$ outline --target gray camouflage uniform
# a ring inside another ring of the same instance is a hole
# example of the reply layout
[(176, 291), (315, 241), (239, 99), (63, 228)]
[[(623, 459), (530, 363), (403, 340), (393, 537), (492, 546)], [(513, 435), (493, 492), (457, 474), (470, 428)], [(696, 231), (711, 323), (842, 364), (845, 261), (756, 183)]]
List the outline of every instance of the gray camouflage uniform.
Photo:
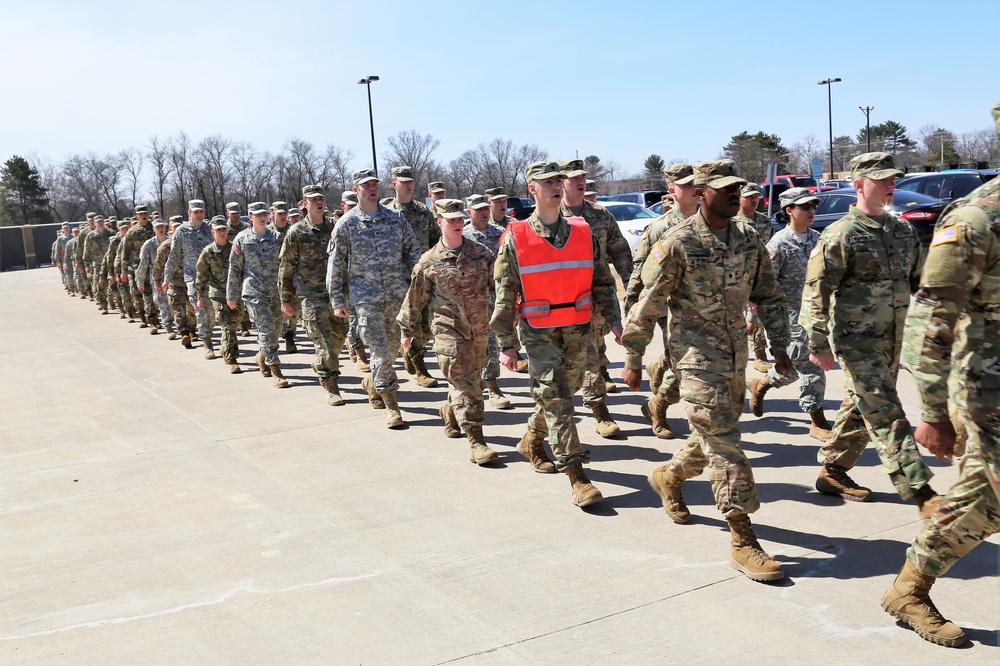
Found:
[[(190, 221), (186, 221), (175, 230), (164, 274), (171, 275), (178, 266), (182, 266), (189, 302), (193, 304), (197, 302), (196, 285), (196, 271), (197, 261), (203, 249), (214, 240), (211, 231), (211, 225), (206, 221), (196, 228)], [(196, 324), (198, 336), (203, 338), (211, 335), (213, 314), (210, 308), (201, 309), (195, 308)]]
[(255, 234), (252, 227), (239, 233), (232, 244), (227, 285), (227, 301), (238, 301), (242, 296), (250, 317), (257, 329), (260, 351), (267, 365), (279, 365), (277, 323), (281, 321), (281, 304), (278, 288), (279, 255), (282, 243), (279, 234), (267, 228), (260, 234)]

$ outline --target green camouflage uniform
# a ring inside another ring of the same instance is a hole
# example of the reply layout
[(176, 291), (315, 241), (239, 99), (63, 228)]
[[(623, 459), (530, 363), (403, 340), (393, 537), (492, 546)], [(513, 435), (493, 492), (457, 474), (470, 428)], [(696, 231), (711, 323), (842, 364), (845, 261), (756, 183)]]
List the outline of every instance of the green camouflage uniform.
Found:
[(74, 263), (74, 259), (75, 249), (78, 242), (78, 237), (72, 237), (68, 240), (63, 248), (63, 270), (66, 277), (66, 282), (67, 288), (73, 296), (77, 293), (76, 270)]
[[(774, 233), (773, 227), (765, 214), (755, 210), (751, 218), (741, 213), (737, 215), (738, 218), (756, 231), (764, 244), (767, 245)], [(757, 326), (754, 333), (750, 337), (753, 349), (758, 357), (764, 358), (767, 345), (765, 330), (763, 326)], [(750, 314), (748, 310), (747, 315), (747, 321), (756, 322), (755, 316)]]
[(753, 301), (772, 336), (772, 348), (784, 351), (789, 342), (789, 327), (784, 295), (776, 280), (768, 255), (758, 235), (736, 218), (729, 219), (727, 244), (717, 239), (700, 212), (670, 230), (653, 246), (640, 276), (645, 287), (638, 303), (630, 311), (623, 335), (627, 367), (638, 371), (642, 366), (642, 357), (665, 306), (669, 306), (669, 339), (681, 377), (680, 394), (687, 403), (687, 415), (693, 429), (684, 448), (670, 462), (673, 472), (685, 480), (700, 474), (709, 465), (711, 481), (718, 508), (728, 518), (759, 509), (752, 470), (740, 444), (739, 418), (743, 410), (748, 349), (744, 313), (748, 301)]
[(139, 289), (139, 283), (135, 277), (135, 272), (141, 258), (141, 246), (149, 239), (155, 236), (151, 222), (147, 221), (145, 227), (140, 223), (133, 224), (126, 233), (119, 249), (122, 270), (127, 274), (127, 282), (128, 290), (137, 311), (145, 322), (146, 320), (146, 313), (155, 309), (152, 299), (152, 295), (148, 289), (144, 292)]
[[(495, 262), (496, 303), (491, 323), (501, 349), (519, 349), (522, 342), (527, 350), (531, 391), (536, 403), (535, 411), (528, 421), (528, 431), (548, 438), (559, 469), (589, 461), (591, 453), (582, 449), (574, 419), (573, 396), (582, 385), (588, 346), (592, 345), (594, 336), (592, 323), (559, 327), (535, 328), (516, 316), (515, 304), (522, 294), (520, 272), (513, 235), (506, 234)], [(595, 238), (592, 295), (609, 328), (620, 324), (620, 312), (615, 293), (614, 279), (603, 262), (595, 260), (600, 255)], [(561, 215), (551, 232), (533, 212), (527, 221), (538, 235), (549, 240), (558, 250), (568, 242), (571, 227)]]
[[(421, 254), (436, 245), (441, 236), (434, 214), (422, 203), (412, 200), (404, 205), (394, 198), (385, 206), (390, 209), (402, 213), (412, 228), (417, 242), (418, 249)], [(426, 352), (426, 343), (431, 339), (430, 324), (431, 317), (429, 312), (425, 312), (422, 318), (423, 328), (413, 339), (409, 352), (403, 351), (412, 357), (423, 358)]]
[(953, 360), (958, 377), (953, 399), (968, 433), (967, 449), (960, 465), (960, 477), (910, 547), (906, 555), (921, 575), (936, 577), (945, 574), (958, 559), (1000, 528), (1000, 332), (1000, 178), (996, 178), (954, 203), (938, 223), (923, 271), (921, 286), (907, 317), (902, 360), (921, 394), (922, 421), (936, 424), (948, 420), (949, 377)]
[(88, 278), (92, 291), (98, 304), (103, 308), (107, 308), (107, 300), (105, 291), (100, 284), (102, 277), (100, 273), (100, 268), (103, 257), (109, 247), (111, 238), (116, 234), (109, 229), (105, 228), (101, 231), (95, 230), (87, 236), (82, 258), (88, 271)]
[(213, 308), (215, 319), (221, 330), (221, 347), (223, 359), (230, 364), (236, 363), (239, 356), (235, 311), (229, 308), (226, 297), (228, 274), (232, 244), (228, 242), (220, 247), (217, 242), (211, 243), (204, 248), (199, 256), (196, 266), (196, 291), (198, 299), (205, 302), (205, 306)]
[(844, 372), (846, 395), (835, 420), (831, 437), (819, 451), (818, 460), (823, 464), (852, 469), (871, 438), (894, 487), (903, 499), (910, 499), (915, 491), (927, 484), (932, 474), (920, 458), (896, 390), (904, 324), (911, 293), (917, 289), (924, 254), (912, 225), (888, 212), (872, 219), (852, 204), (845, 216), (824, 230), (810, 256), (801, 307), (800, 324), (805, 330), (810, 353), (820, 355), (834, 352)]
[(414, 269), (410, 285), (397, 318), (404, 337), (411, 337), (425, 328), (424, 311), (431, 312), (430, 330), (434, 338), (434, 347), (440, 367), (450, 386), (449, 400), (461, 429), (466, 431), (473, 426), (482, 426), (484, 422), (484, 405), (481, 373), (486, 361), (488, 347), (490, 307), (494, 292), (493, 273), (494, 255), (488, 248), (464, 237), (461, 247), (454, 250), (446, 247), (442, 241), (423, 254)]
[(173, 236), (170, 236), (158, 247), (152, 275), (155, 284), (162, 285), (163, 281), (168, 281), (168, 287), (166, 292), (172, 319), (178, 333), (183, 334), (190, 334), (191, 324), (195, 318), (192, 305), (189, 301), (187, 288), (184, 278), (183, 266), (179, 263), (175, 266), (172, 274), (167, 275), (165, 270), (171, 250)]
[[(301, 314), (301, 304), (299, 298), (292, 298), (290, 302), (294, 310), (294, 314), (290, 316), (282, 314), (281, 320), (278, 331), (280, 337), (284, 337), (288, 335), (294, 336), (296, 332), (297, 322)], [(283, 244), (286, 237), (293, 225), (287, 223), (286, 219), (286, 224), (279, 229), (276, 224), (272, 221), (267, 224), (267, 228), (277, 233)]]
[(105, 269), (107, 273), (107, 284), (109, 290), (114, 290), (117, 296), (119, 310), (123, 315), (134, 308), (126, 283), (120, 283), (118, 279), (121, 266), (119, 262), (121, 244), (124, 240), (124, 234), (118, 233), (111, 239), (105, 261)]
[(83, 254), (86, 242), (86, 238), (93, 229), (89, 226), (83, 226), (78, 236), (76, 245), (74, 249), (73, 259), (75, 263), (75, 275), (77, 283), (77, 291), (82, 295), (93, 296), (86, 278), (85, 269), (85, 263), (83, 259)]

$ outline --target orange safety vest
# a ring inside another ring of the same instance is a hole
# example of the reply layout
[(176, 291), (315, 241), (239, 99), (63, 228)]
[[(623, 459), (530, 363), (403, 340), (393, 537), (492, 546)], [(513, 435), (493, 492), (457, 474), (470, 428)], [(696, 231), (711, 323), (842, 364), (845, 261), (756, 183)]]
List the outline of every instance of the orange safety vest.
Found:
[(520, 273), (522, 295), (516, 307), (518, 315), (534, 328), (546, 328), (584, 324), (590, 322), (593, 307), (592, 288), (594, 260), (590, 227), (582, 217), (565, 218), (571, 228), (567, 244), (559, 250), (549, 240), (538, 235), (528, 221), (512, 221), (506, 231), (513, 236)]

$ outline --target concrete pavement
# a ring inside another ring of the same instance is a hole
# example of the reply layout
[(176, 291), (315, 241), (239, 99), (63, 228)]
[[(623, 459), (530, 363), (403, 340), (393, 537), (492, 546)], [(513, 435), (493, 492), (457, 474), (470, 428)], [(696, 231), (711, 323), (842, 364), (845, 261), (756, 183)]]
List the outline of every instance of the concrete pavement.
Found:
[[(648, 392), (612, 394), (609, 402), (626, 438), (601, 441), (589, 413), (578, 407), (580, 434), (594, 453), (589, 475), (607, 499), (588, 513), (572, 506), (565, 475), (537, 475), (514, 451), (531, 406), (526, 377), (505, 372), (501, 382), (517, 409), (487, 414), (486, 438), (501, 453), (501, 468), (478, 468), (468, 462), (466, 441), (444, 439), (437, 411), (447, 389), (421, 389), (401, 370), (400, 404), (409, 429), (389, 432), (382, 412), (369, 409), (355, 367), (343, 355), (345, 407), (329, 407), (310, 367), (311, 345), (300, 329), (299, 354), (281, 357), (292, 388), (278, 390), (253, 370), (254, 340), (240, 337), (245, 374), (230, 376), (221, 360), (204, 361), (200, 345), (192, 352), (64, 294), (55, 268), (0, 274), (0, 534), (0, 664), (479, 664), (840, 663), (1000, 664), (1000, 537), (993, 535), (936, 584), (933, 597), (944, 614), (966, 630), (968, 647), (951, 651), (925, 642), (880, 610), (879, 598), (903, 563), (905, 549), (920, 525), (915, 507), (899, 500), (869, 449), (853, 476), (876, 491), (873, 504), (846, 503), (814, 492), (817, 441), (808, 438), (808, 417), (797, 410), (795, 385), (768, 393), (764, 418), (743, 415), (744, 446), (753, 463), (763, 508), (752, 517), (763, 545), (785, 568), (786, 580), (774, 585), (754, 583), (729, 567), (727, 528), (713, 501), (706, 474), (684, 486), (694, 518), (688, 526), (670, 523), (645, 477), (683, 442), (655, 440), (638, 410)], [(826, 412), (831, 420), (842, 395), (842, 374), (830, 372)], [(957, 478), (957, 466), (930, 460), (941, 493)], [(900, 391), (912, 420), (918, 417), (912, 384), (903, 372)], [(681, 437), (688, 432), (679, 406), (667, 413)], [(624, 354), (609, 348), (617, 373)]]

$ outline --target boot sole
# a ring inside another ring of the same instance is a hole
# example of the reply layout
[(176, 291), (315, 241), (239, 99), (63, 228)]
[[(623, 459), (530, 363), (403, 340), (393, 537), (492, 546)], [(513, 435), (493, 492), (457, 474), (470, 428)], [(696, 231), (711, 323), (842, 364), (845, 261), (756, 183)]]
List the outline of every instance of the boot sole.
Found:
[(867, 496), (863, 497), (855, 496), (838, 490), (832, 487), (824, 489), (820, 487), (819, 481), (817, 481), (815, 487), (818, 492), (825, 495), (839, 497), (847, 501), (866, 503), (871, 501), (872, 494), (870, 491)]
[(958, 647), (964, 644), (965, 638), (964, 633), (956, 638), (945, 638), (937, 636), (921, 629), (911, 621), (909, 616), (893, 609), (884, 600), (881, 605), (884, 611), (904, 623), (919, 636), (925, 640), (934, 644), (946, 647)]
[(602, 494), (598, 491), (597, 493), (588, 497), (581, 501), (573, 500), (573, 504), (578, 507), (583, 508), (600, 502), (604, 499)]
[[(665, 440), (675, 439), (675, 433), (667, 427), (663, 428), (665, 429), (657, 430), (653, 427), (653, 432), (656, 437)], [(652, 417), (648, 407), (648, 403), (644, 403), (641, 407), (641, 412), (646, 419), (652, 424)]]
[(748, 571), (734, 559), (731, 558), (730, 565), (736, 570), (742, 573), (752, 580), (759, 582), (766, 582), (783, 579), (785, 574), (781, 570), (770, 573), (752, 573)]
[(686, 516), (675, 514), (670, 511), (667, 507), (668, 498), (664, 495), (655, 479), (655, 470), (648, 475), (647, 480), (649, 485), (661, 499), (663, 509), (673, 522), (677, 524), (685, 524), (689, 522), (691, 517), (690, 513)]
[(553, 463), (549, 463), (552, 467), (549, 469), (545, 469), (535, 466), (532, 462), (528, 452), (522, 451), (519, 446), (516, 450), (519, 455), (531, 464), (533, 469), (536, 473), (547, 474), (553, 474), (558, 471)]
[(470, 457), (470, 462), (479, 466), (485, 466), (493, 464), (499, 462), (499, 457), (496, 453), (495, 455), (487, 459), (482, 460), (478, 460)]

